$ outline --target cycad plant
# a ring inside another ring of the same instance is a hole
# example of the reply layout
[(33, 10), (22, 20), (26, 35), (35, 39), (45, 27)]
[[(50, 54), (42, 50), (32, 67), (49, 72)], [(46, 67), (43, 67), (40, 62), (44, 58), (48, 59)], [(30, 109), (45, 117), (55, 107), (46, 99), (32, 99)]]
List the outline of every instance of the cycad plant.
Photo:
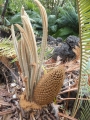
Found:
[[(80, 75), (78, 87), (78, 92), (76, 100), (74, 106), (72, 114), (72, 116), (75, 116), (76, 113), (78, 108), (80, 107), (82, 101), (77, 99), (80, 98), (78, 97), (82, 98), (84, 94), (85, 95), (87, 94), (89, 98), (90, 98), (90, 87), (88, 83), (90, 72), (90, 64), (89, 66), (90, 62), (90, 1), (88, 0), (77, 0), (78, 6), (79, 22), (79, 29), (80, 41), (81, 51), (80, 66)], [(85, 106), (86, 110), (87, 112), (89, 108)], [(87, 115), (88, 116), (87, 118), (90, 118), (90, 117), (88, 113)], [(88, 99), (89, 101), (88, 97), (86, 102), (88, 102)], [(83, 115), (85, 114), (80, 114)], [(86, 103), (85, 105), (87, 105)], [(81, 116), (80, 118), (82, 118)], [(90, 119), (86, 119), (88, 120)], [(85, 110), (84, 111), (85, 113)]]
[[(22, 71), (23, 77), (22, 77), (25, 84), (25, 93), (22, 94), (20, 100), (20, 104), (22, 108), (26, 110), (30, 110), (32, 108), (39, 109), (41, 106), (46, 105), (52, 101), (59, 91), (62, 85), (64, 77), (64, 72), (63, 67), (60, 67), (56, 68), (52, 71), (41, 77), (43, 60), (44, 60), (44, 56), (46, 44), (47, 36), (47, 26), (48, 28), (47, 22), (47, 18), (46, 13), (44, 8), (38, 0), (34, 0), (38, 6), (39, 7), (42, 19), (43, 27), (43, 33), (41, 49), (40, 60), (38, 58), (36, 43), (35, 38), (32, 27), (27, 14), (24, 9), (23, 7), (22, 9), (21, 16), (23, 24), (23, 29), (20, 25), (16, 24), (21, 33), (21, 37), (20, 41), (17, 42), (14, 31), (14, 27), (13, 24), (11, 28), (12, 30), (12, 36), (14, 43), (15, 48), (17, 55)], [(90, 60), (89, 62), (90, 54), (90, 7), (89, 0), (77, 0), (78, 5), (79, 21), (79, 30), (81, 51), (80, 62), (80, 75), (78, 87), (78, 91), (76, 99), (72, 113), (73, 118), (74, 117), (78, 109), (82, 103), (82, 101), (80, 100), (86, 92), (89, 93), (90, 88), (88, 84), (88, 81), (90, 73), (90, 66), (89, 68)], [(85, 112), (85, 109), (83, 109), (80, 119), (84, 116), (83, 111)], [(84, 108), (88, 109), (86, 111), (90, 108), (86, 107)], [(88, 102), (89, 99), (88, 98), (86, 102)], [(90, 95), (87, 96), (90, 97)], [(81, 97), (80, 98), (80, 99), (77, 98)], [(89, 114), (86, 115), (89, 116)], [(87, 105), (89, 104), (84, 104)]]
[(47, 19), (47, 15), (45, 9), (42, 5), (38, 0), (34, 0), (35, 2), (38, 6), (41, 14), (43, 26), (43, 32), (41, 48), (41, 52), (39, 58), (38, 58), (36, 42), (34, 33), (31, 25), (30, 20), (28, 16), (23, 7), (22, 8), (21, 13), (21, 17), (23, 25), (23, 27), (19, 26), (21, 25), (16, 24), (16, 27), (20, 30), (21, 36), (21, 38), (18, 42), (15, 36), (14, 27), (13, 25), (11, 26), (12, 36), (14, 42), (14, 46), (16, 51), (17, 57), (19, 61), (22, 72), (22, 77), (23, 81), (25, 84), (25, 91), (21, 96), (20, 101), (20, 105), (23, 109), (27, 110), (40, 108), (41, 106), (49, 104), (54, 98), (60, 90), (63, 83), (64, 75), (64, 71), (63, 66), (56, 68), (52, 71), (42, 76), (42, 66), (44, 58), (45, 50), (47, 43), (48, 24)]

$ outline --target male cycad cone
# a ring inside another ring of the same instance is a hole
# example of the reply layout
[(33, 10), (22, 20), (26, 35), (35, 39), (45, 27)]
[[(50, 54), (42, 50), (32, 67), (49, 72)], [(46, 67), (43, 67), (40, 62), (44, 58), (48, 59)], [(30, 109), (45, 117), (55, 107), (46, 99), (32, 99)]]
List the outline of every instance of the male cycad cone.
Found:
[(53, 100), (57, 95), (61, 88), (62, 87), (65, 73), (64, 68), (63, 66), (58, 66), (60, 67), (56, 68), (43, 76), (41, 80), (39, 81), (34, 91), (34, 96), (33, 97), (35, 102), (40, 105), (46, 105), (53, 101)]

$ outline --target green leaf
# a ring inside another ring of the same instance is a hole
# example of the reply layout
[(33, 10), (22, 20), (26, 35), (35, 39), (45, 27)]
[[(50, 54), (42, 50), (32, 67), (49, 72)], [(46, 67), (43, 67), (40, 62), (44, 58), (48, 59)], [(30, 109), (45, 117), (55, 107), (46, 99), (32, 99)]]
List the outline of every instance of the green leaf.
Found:
[(17, 14), (15, 14), (12, 18), (11, 16), (10, 23), (13, 24), (17, 24), (15, 23), (20, 24), (21, 24), (21, 20), (20, 13)]
[[(22, 24), (21, 19), (21, 15), (22, 14), (19, 13), (15, 14), (12, 18), (11, 16), (10, 23), (11, 24), (20, 24), (21, 25)], [(30, 20), (31, 22), (35, 22), (35, 19), (34, 21), (31, 15)], [(32, 11), (27, 11), (25, 12), (29, 13), (30, 16), (31, 12)], [(33, 16), (34, 16), (34, 15), (33, 14)], [(39, 20), (38, 19), (38, 21), (39, 21)]]
[(57, 37), (57, 36), (60, 37), (65, 36), (71, 34), (73, 34), (73, 30), (72, 29), (68, 27), (65, 27), (60, 29), (53, 35)]
[(10, 24), (10, 23), (5, 17), (5, 21), (4, 21), (6, 26), (9, 26)]
[(50, 29), (52, 32), (56, 32), (57, 30), (57, 25), (54, 25), (50, 27)]
[(31, 2), (26, 1), (26, 6), (27, 4), (28, 9), (32, 10), (38, 13), (39, 13), (39, 10), (37, 6)]
[(56, 22), (56, 15), (49, 15), (48, 18), (48, 22), (49, 26), (52, 25), (54, 25)]

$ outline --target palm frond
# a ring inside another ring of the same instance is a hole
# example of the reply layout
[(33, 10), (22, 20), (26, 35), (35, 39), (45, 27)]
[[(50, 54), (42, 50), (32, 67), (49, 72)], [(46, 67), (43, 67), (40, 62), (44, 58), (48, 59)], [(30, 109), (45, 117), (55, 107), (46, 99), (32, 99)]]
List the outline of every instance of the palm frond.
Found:
[[(79, 22), (79, 28), (80, 42), (81, 50), (80, 65), (80, 75), (79, 80), (78, 91), (77, 98), (75, 102), (72, 114), (72, 116), (75, 116), (76, 112), (80, 105), (81, 101), (77, 99), (80, 97), (84, 97), (83, 96), (86, 92), (89, 93), (88, 85), (88, 74), (90, 74), (90, 67), (88, 70), (87, 68), (88, 62), (89, 64), (90, 52), (90, 46), (89, 48), (90, 40), (90, 6), (89, 2), (90, 2), (89, 0), (77, 0), (78, 6)], [(90, 97), (90, 96), (88, 93), (88, 97)]]
[(88, 101), (83, 101), (83, 107), (81, 107), (81, 114), (79, 118), (79, 120), (89, 120), (90, 118), (90, 101), (86, 100)]

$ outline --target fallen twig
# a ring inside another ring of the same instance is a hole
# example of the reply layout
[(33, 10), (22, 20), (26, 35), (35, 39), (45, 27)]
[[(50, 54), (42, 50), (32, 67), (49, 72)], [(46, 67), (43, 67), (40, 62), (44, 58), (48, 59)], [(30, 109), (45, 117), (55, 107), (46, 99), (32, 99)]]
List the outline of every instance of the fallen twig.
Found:
[(13, 95), (9, 93), (5, 90), (0, 88), (0, 97), (9, 96)]
[(7, 88), (9, 94), (10, 92), (8, 82), (7, 75), (6, 77), (5, 70), (4, 69), (2, 70), (6, 80)]
[(58, 115), (68, 119), (71, 120), (77, 120), (77, 119), (66, 115), (62, 113), (58, 113)]
[(15, 78), (18, 85), (19, 84), (20, 85), (18, 78), (14, 73), (7, 65), (3, 63), (3, 64), (12, 74)]
[[(76, 100), (76, 98), (63, 98), (60, 100), (56, 100), (56, 102), (60, 102), (68, 100)], [(84, 98), (78, 98), (78, 100), (90, 100), (90, 99)]]
[(72, 88), (74, 89), (69, 89), (59, 93), (59, 95), (62, 94), (73, 91), (77, 91), (79, 89), (77, 88)]
[(0, 107), (1, 105), (4, 106), (11, 106), (8, 102), (0, 101)]
[(16, 109), (14, 106), (13, 108), (0, 112), (0, 115), (3, 115), (11, 113)]

